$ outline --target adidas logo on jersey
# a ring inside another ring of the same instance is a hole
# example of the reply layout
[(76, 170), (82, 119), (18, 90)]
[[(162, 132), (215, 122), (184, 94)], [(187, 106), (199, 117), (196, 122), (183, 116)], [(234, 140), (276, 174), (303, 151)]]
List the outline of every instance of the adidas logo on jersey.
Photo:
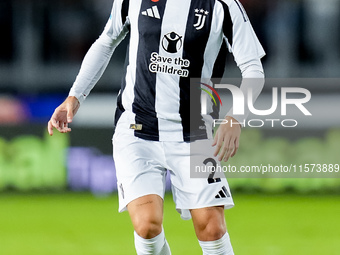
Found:
[(152, 6), (154, 7), (149, 8), (145, 11), (144, 11), (141, 13), (142, 15), (158, 19), (160, 19), (160, 16), (157, 6)]
[(228, 191), (224, 185), (222, 188), (215, 197), (215, 198), (220, 199), (218, 198), (223, 198), (230, 197), (230, 195)]

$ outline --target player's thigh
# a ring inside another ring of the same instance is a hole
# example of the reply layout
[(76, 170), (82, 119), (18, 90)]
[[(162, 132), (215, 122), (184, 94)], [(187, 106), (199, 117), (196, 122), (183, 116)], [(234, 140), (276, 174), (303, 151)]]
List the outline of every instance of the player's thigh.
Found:
[(214, 206), (212, 207), (194, 209), (190, 210), (192, 218), (195, 231), (197, 236), (199, 240), (204, 241), (211, 241), (220, 239), (225, 233), (227, 231), (224, 213), (224, 206)]
[(163, 200), (160, 196), (153, 194), (150, 195), (142, 196), (130, 202), (127, 207), (132, 223), (137, 234), (144, 238), (152, 238), (156, 236), (160, 233), (162, 229), (163, 215)]
[(210, 146), (212, 142), (208, 140), (200, 140), (200, 141), (189, 143), (168, 144), (169, 160), (171, 163), (169, 167), (171, 176), (173, 196), (176, 205), (176, 209), (180, 212), (183, 219), (190, 219), (191, 217), (190, 210), (194, 209), (215, 207), (220, 206), (224, 207), (224, 209), (228, 209), (234, 206), (233, 200), (231, 194), (228, 183), (223, 173), (214, 173), (213, 175), (209, 172), (202, 172), (202, 174), (195, 175), (195, 166), (198, 166), (206, 164), (211, 165), (219, 165), (220, 163), (213, 156), (213, 148)]
[(113, 140), (113, 154), (115, 163), (118, 189), (119, 203), (119, 212), (125, 211), (129, 203), (144, 196), (153, 194), (163, 198), (164, 197), (165, 187), (166, 169), (162, 165), (161, 159), (163, 155), (161, 144), (154, 141), (149, 141), (138, 138), (131, 134), (124, 133), (123, 131), (116, 130)]

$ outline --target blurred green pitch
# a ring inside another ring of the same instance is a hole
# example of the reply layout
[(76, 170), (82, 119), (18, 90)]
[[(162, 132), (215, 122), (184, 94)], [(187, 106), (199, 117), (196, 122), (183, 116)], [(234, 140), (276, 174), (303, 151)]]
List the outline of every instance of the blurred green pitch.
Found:
[[(124, 254), (135, 254), (133, 242), (133, 230), (127, 213), (119, 214), (117, 210), (117, 195), (104, 198), (97, 198), (87, 193), (37, 194), (16, 194), (0, 193), (0, 255), (67, 255), (80, 254), (85, 255)], [(305, 255), (316, 255), (323, 254), (332, 255), (339, 254), (340, 248), (340, 196), (331, 196), (271, 195), (256, 194), (248, 195), (234, 193), (235, 208), (226, 211), (228, 227), (236, 255), (289, 255), (294, 254)], [(166, 195), (165, 206), (164, 226), (173, 254), (201, 254), (193, 229), (191, 221), (183, 221), (175, 210), (171, 195)]]

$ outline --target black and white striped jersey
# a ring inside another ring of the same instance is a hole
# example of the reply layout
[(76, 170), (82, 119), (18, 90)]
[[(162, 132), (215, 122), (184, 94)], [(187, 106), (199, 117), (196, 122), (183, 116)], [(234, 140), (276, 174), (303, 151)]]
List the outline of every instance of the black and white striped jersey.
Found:
[[(95, 53), (109, 59), (116, 45), (125, 37), (126, 33), (130, 33), (130, 40), (127, 54), (125, 71), (121, 89), (119, 93), (115, 121), (118, 122), (122, 115), (126, 112), (133, 116), (134, 121), (129, 128), (134, 129), (135, 136), (144, 139), (159, 141), (188, 141), (198, 139), (206, 139), (209, 135), (204, 127), (204, 119), (201, 115), (193, 125), (190, 110), (190, 78), (200, 78), (209, 79), (215, 77), (222, 77), (225, 63), (225, 56), (228, 50), (233, 53), (237, 66), (256, 59), (260, 59), (265, 53), (256, 36), (241, 3), (237, 0), (115, 0), (113, 6), (110, 18), (97, 44), (106, 42), (109, 54), (104, 53), (105, 47)], [(81, 81), (84, 75), (81, 71), (70, 93), (82, 101), (93, 87), (93, 82)], [(105, 67), (106, 60), (95, 60), (101, 65)], [(91, 76), (101, 76), (101, 71)]]

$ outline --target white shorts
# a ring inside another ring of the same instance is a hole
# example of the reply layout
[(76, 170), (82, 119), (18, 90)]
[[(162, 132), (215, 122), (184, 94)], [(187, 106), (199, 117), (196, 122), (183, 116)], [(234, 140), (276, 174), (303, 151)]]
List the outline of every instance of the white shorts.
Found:
[[(216, 206), (223, 206), (227, 209), (234, 206), (228, 183), (226, 178), (217, 178), (212, 181), (205, 178), (191, 178), (190, 173), (190, 165), (193, 156), (189, 142), (165, 142), (151, 141), (138, 138), (133, 135), (133, 130), (124, 130), (117, 128), (113, 138), (113, 153), (116, 169), (119, 200), (119, 212), (125, 211), (127, 204), (138, 198), (146, 195), (155, 194), (164, 199), (165, 187), (165, 180), (168, 169), (170, 174), (172, 192), (177, 211), (180, 212), (183, 219), (191, 219), (190, 209), (195, 209)], [(198, 156), (212, 159), (213, 149), (211, 146), (212, 141), (208, 140), (200, 140), (195, 142), (199, 147), (206, 148), (207, 155), (200, 155)]]

